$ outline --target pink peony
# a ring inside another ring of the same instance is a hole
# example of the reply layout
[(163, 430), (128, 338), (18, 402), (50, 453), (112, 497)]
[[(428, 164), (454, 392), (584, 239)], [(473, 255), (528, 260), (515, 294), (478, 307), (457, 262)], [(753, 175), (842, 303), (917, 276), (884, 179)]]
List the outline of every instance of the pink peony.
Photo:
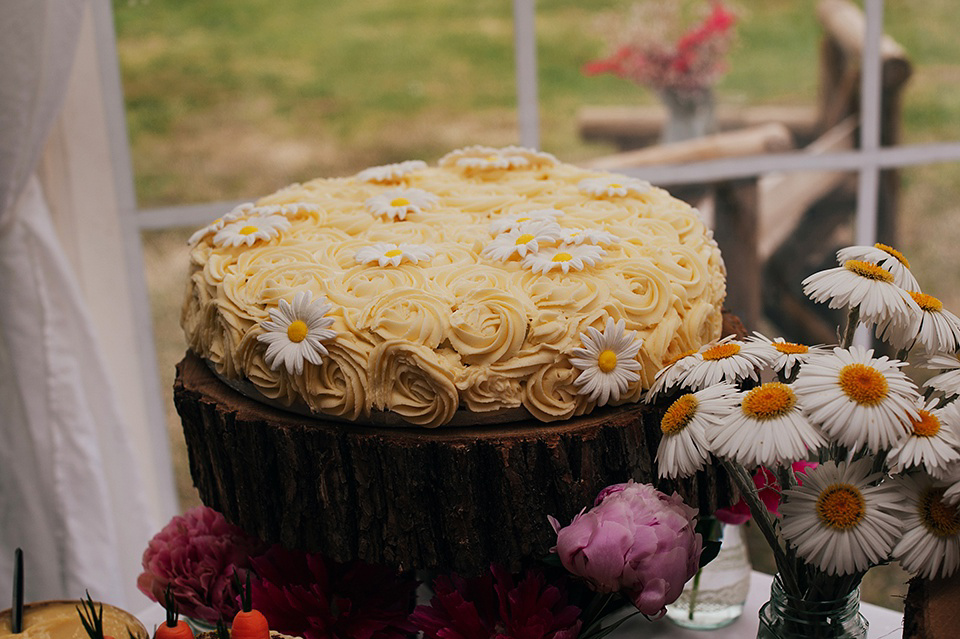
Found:
[(169, 585), (182, 615), (213, 623), (222, 617), (230, 619), (239, 609), (236, 600), (238, 593), (233, 584), (234, 572), (244, 575), (250, 564), (250, 556), (258, 551), (262, 544), (225, 520), (223, 516), (211, 508), (200, 506), (173, 518), (149, 543), (142, 557), (143, 573), (138, 577), (137, 584), (140, 590), (154, 601), (163, 602), (165, 589)]
[(563, 582), (548, 585), (542, 571), (528, 570), (519, 582), (502, 568), (492, 565), (490, 574), (475, 578), (465, 579), (455, 574), (438, 577), (434, 583), (434, 595), (429, 606), (419, 605), (411, 616), (411, 620), (426, 639), (576, 639), (580, 629), (580, 608), (568, 604)]
[(570, 572), (585, 579), (592, 589), (601, 592), (622, 591), (644, 615), (658, 617), (665, 613), (665, 606), (678, 598), (686, 582), (697, 572), (702, 546), (701, 536), (694, 531), (697, 510), (686, 506), (678, 495), (668, 496), (645, 484), (631, 482), (604, 489), (593, 509), (576, 516), (569, 526), (561, 528), (556, 520), (551, 517), (551, 522), (557, 532), (557, 545), (555, 549), (564, 567)]
[(406, 639), (415, 631), (408, 618), (413, 607), (417, 582), (385, 567), (357, 562), (342, 564), (328, 560), (321, 555), (288, 550), (274, 545), (263, 555), (252, 560), (255, 576), (251, 583), (252, 605), (266, 617), (271, 630), (308, 639)]
[[(779, 509), (781, 498), (781, 488), (773, 473), (764, 467), (760, 467), (752, 477), (759, 497), (769, 512), (778, 517), (780, 516)], [(715, 513), (716, 518), (725, 524), (743, 524), (751, 518), (751, 512), (742, 497), (738, 502), (728, 508), (718, 509)], [(799, 484), (802, 485), (804, 475), (809, 468), (818, 466), (816, 462), (799, 461), (793, 462), (792, 467)]]

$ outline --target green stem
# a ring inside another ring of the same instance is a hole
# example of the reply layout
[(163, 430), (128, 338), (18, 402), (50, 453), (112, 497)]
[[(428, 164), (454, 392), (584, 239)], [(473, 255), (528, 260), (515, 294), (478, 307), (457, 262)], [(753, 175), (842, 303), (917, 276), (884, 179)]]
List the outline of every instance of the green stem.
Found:
[(854, 335), (859, 322), (860, 311), (858, 306), (849, 309), (846, 326), (841, 340), (840, 347), (845, 349), (850, 347), (853, 341)]
[(696, 573), (693, 580), (688, 610), (688, 619), (693, 620), (701, 576), (703, 568), (701, 568)]

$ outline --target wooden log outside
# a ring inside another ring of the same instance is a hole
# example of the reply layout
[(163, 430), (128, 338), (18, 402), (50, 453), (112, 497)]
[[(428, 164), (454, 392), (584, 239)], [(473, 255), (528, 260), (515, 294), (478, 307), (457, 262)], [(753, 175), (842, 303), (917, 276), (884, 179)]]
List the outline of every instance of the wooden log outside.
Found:
[[(188, 446), (191, 474), (203, 502), (258, 537), (290, 547), (322, 552), (338, 561), (361, 560), (408, 569), (456, 570), (465, 574), (479, 574), (493, 561), (516, 571), (527, 561), (547, 555), (556, 538), (546, 519), (551, 514), (564, 523), (590, 504), (602, 487), (629, 479), (657, 483), (663, 491), (677, 490), (690, 503), (707, 513), (736, 499), (736, 489), (719, 466), (709, 468), (690, 479), (656, 482), (655, 451), (660, 438), (659, 419), (662, 410), (643, 405), (599, 409), (589, 416), (552, 424), (530, 421), (483, 428), (381, 429), (308, 418), (275, 409), (240, 395), (219, 380), (198, 357), (190, 354), (179, 364), (174, 396)], [(743, 325), (727, 315), (724, 330), (743, 335)]]
[(726, 306), (749, 326), (757, 326), (762, 313), (762, 289), (761, 268), (758, 255), (758, 187), (756, 178), (722, 182), (715, 185), (714, 194), (715, 238), (722, 253), (727, 270), (727, 291)]

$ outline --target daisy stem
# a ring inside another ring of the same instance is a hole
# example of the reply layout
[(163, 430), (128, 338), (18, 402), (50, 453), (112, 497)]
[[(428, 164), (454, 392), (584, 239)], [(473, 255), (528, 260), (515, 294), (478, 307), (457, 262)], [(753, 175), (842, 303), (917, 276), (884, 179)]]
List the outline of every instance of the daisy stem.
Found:
[(881, 450), (875, 454), (872, 470), (873, 473), (881, 472), (885, 472), (885, 464), (888, 450)]
[(723, 459), (722, 463), (724, 467), (737, 484), (742, 497), (747, 505), (756, 524), (773, 552), (781, 578), (789, 592), (796, 593), (799, 597), (800, 592), (793, 566), (789, 562), (779, 541), (771, 515), (759, 498), (752, 478), (744, 467)]
[(850, 308), (848, 313), (846, 326), (841, 340), (840, 347), (845, 349), (849, 348), (853, 341), (854, 335), (859, 322), (860, 310), (858, 305)]
[(602, 623), (604, 617), (603, 612), (614, 597), (614, 593), (601, 594), (595, 594), (582, 617), (588, 625), (581, 634), (581, 637), (588, 637), (591, 631)]

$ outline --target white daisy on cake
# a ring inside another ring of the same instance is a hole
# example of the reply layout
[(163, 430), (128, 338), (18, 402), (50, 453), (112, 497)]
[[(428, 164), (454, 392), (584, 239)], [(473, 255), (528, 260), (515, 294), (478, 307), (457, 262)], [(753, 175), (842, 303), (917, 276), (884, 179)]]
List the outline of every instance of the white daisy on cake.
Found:
[(642, 367), (636, 357), (642, 344), (635, 331), (626, 332), (624, 318), (616, 322), (608, 316), (603, 333), (592, 327), (587, 328), (587, 332), (580, 334), (582, 348), (573, 348), (570, 363), (581, 371), (574, 382), (580, 394), (587, 395), (588, 399), (602, 406), (611, 401), (617, 401), (630, 385), (640, 381), (639, 371)]
[(688, 371), (683, 376), (681, 386), (698, 390), (722, 381), (737, 383), (746, 379), (757, 380), (764, 363), (756, 351), (757, 346), (736, 340), (731, 335), (716, 343), (705, 345), (698, 352), (697, 357)]
[(656, 458), (659, 477), (673, 478), (690, 476), (703, 468), (711, 453), (706, 434), (706, 429), (721, 422), (736, 406), (738, 399), (737, 388), (732, 384), (720, 383), (696, 392), (682, 395), (668, 407), (661, 420), (662, 438), (658, 447)]
[(911, 421), (919, 418), (915, 405), (919, 396), (913, 383), (900, 369), (906, 363), (885, 357), (873, 358), (873, 350), (854, 346), (849, 349), (834, 348), (833, 353), (816, 358), (802, 367), (793, 386), (801, 406), (810, 419), (819, 425), (830, 439), (850, 448), (865, 446), (873, 452), (888, 449), (909, 433)]
[(918, 366), (925, 369), (944, 371), (929, 378), (924, 384), (924, 388), (929, 388), (939, 391), (948, 397), (960, 394), (960, 354), (947, 354), (937, 353), (929, 356)]
[(571, 271), (581, 271), (587, 266), (594, 266), (602, 261), (605, 251), (599, 247), (591, 245), (581, 245), (579, 246), (545, 247), (540, 249), (536, 254), (528, 254), (523, 261), (523, 266), (530, 269), (536, 273), (545, 274), (554, 270), (559, 270), (565, 274)]
[(355, 179), (360, 182), (381, 183), (397, 183), (411, 173), (427, 168), (427, 164), (420, 160), (410, 160), (406, 161), (373, 167), (365, 169), (356, 174)]
[(314, 213), (320, 211), (320, 207), (316, 204), (301, 202), (295, 202), (291, 203), (260, 205), (250, 211), (250, 215), (262, 216), (279, 215), (287, 217), (296, 216), (302, 213)]
[(957, 505), (951, 503), (945, 498), (943, 485), (920, 473), (898, 477), (895, 481), (900, 485), (901, 499), (906, 498), (906, 514), (902, 519), (903, 530), (899, 541), (893, 550), (893, 555), (907, 571), (923, 579), (936, 579), (952, 575), (960, 565), (960, 512)]
[(941, 300), (931, 295), (909, 290), (908, 293), (919, 308), (919, 314), (915, 323), (901, 324), (888, 319), (878, 324), (876, 328), (876, 335), (898, 349), (910, 349), (916, 344), (922, 345), (927, 352), (955, 352), (960, 346), (960, 318), (944, 308)]
[(614, 176), (607, 176), (583, 179), (578, 183), (577, 187), (580, 192), (595, 198), (618, 197), (625, 197), (629, 195), (642, 195), (651, 190), (652, 186), (648, 181), (624, 176)]
[(813, 357), (830, 352), (823, 346), (811, 346), (787, 341), (780, 337), (770, 339), (758, 332), (754, 332), (751, 336), (746, 337), (746, 342), (757, 346), (756, 352), (775, 373), (782, 373), (785, 378), (790, 378), (796, 371), (798, 367)]
[(620, 238), (609, 232), (597, 229), (565, 228), (562, 232), (560, 239), (561, 244), (571, 245), (590, 244), (604, 246), (621, 242)]
[(554, 244), (561, 237), (561, 229), (555, 222), (548, 220), (536, 220), (522, 223), (515, 229), (499, 235), (483, 249), (482, 255), (487, 258), (504, 261), (514, 256), (521, 258), (538, 252), (541, 244)]
[(270, 321), (263, 321), (260, 325), (264, 332), (257, 336), (258, 341), (268, 344), (264, 359), (268, 366), (275, 370), (282, 365), (290, 375), (301, 375), (304, 360), (319, 366), (328, 352), (322, 341), (335, 338), (337, 333), (329, 328), (335, 320), (325, 315), (331, 310), (331, 306), (323, 296), (313, 300), (311, 291), (298, 291), (295, 296), (292, 304), (283, 299), (280, 300), (278, 306), (269, 310)]
[(365, 208), (374, 215), (384, 217), (393, 220), (404, 220), (408, 214), (416, 214), (434, 207), (437, 201), (437, 196), (427, 191), (416, 188), (391, 189), (370, 198), (364, 202)]
[(452, 151), (441, 158), (438, 162), (439, 167), (455, 167), (468, 171), (485, 171), (530, 168), (546, 165), (554, 165), (559, 162), (553, 155), (522, 147), (514, 146), (499, 148), (478, 145)]
[(808, 469), (802, 485), (784, 491), (784, 501), (781, 505), (781, 530), (788, 543), (796, 548), (798, 555), (830, 575), (846, 575), (864, 571), (886, 560), (900, 537), (903, 512), (902, 497), (893, 482), (876, 483), (883, 474), (872, 472), (873, 458), (868, 456), (850, 463), (830, 460)]
[(188, 245), (193, 246), (206, 237), (216, 233), (222, 229), (228, 224), (249, 215), (254, 208), (254, 203), (248, 202), (237, 206), (229, 212), (218, 218), (208, 225), (192, 234), (188, 241)]
[(870, 246), (852, 246), (841, 249), (837, 253), (838, 262), (842, 264), (849, 260), (859, 260), (874, 263), (889, 271), (893, 276), (896, 285), (906, 290), (920, 290), (919, 284), (910, 270), (909, 262), (905, 256), (894, 248), (880, 243)]
[(270, 240), (278, 237), (281, 231), (286, 231), (291, 227), (291, 223), (286, 217), (279, 215), (271, 215), (267, 216), (255, 216), (237, 220), (226, 225), (214, 235), (213, 242), (215, 246), (231, 247), (250, 246), (261, 240)]
[(416, 264), (422, 261), (428, 261), (435, 256), (435, 250), (431, 247), (426, 245), (402, 243), (398, 244), (381, 242), (360, 248), (355, 254), (355, 261), (362, 264), (377, 263), (380, 267), (393, 266), (398, 266), (403, 262), (408, 262)]
[(688, 373), (696, 364), (702, 360), (698, 351), (692, 350), (679, 354), (657, 371), (654, 383), (648, 390), (644, 401), (649, 403), (655, 400), (659, 394), (669, 392), (676, 387), (682, 387)]
[(803, 293), (816, 302), (828, 302), (829, 308), (859, 308), (861, 322), (876, 323), (888, 320), (908, 326), (915, 325), (915, 318), (920, 309), (907, 292), (895, 284), (893, 276), (889, 271), (873, 263), (857, 260), (847, 260), (839, 267), (817, 272), (802, 281)]
[(809, 450), (816, 450), (827, 443), (817, 427), (811, 424), (798, 407), (796, 395), (790, 385), (779, 382), (769, 382), (737, 394), (738, 406), (725, 419), (709, 426), (706, 435), (713, 453), (719, 457), (737, 462), (747, 468), (761, 466), (772, 467), (806, 458)]
[(916, 404), (918, 419), (910, 419), (910, 429), (907, 435), (896, 442), (888, 453), (887, 462), (893, 472), (900, 472), (922, 465), (929, 474), (940, 475), (953, 463), (960, 460), (960, 439), (957, 428), (960, 423), (960, 416), (953, 404), (938, 409), (939, 399), (933, 398), (925, 402), (921, 397)]
[(499, 217), (491, 221), (489, 228), (490, 233), (495, 236), (499, 234), (515, 230), (526, 223), (536, 221), (545, 221), (556, 222), (557, 218), (563, 215), (563, 212), (552, 208), (547, 209), (539, 209), (521, 212)]

